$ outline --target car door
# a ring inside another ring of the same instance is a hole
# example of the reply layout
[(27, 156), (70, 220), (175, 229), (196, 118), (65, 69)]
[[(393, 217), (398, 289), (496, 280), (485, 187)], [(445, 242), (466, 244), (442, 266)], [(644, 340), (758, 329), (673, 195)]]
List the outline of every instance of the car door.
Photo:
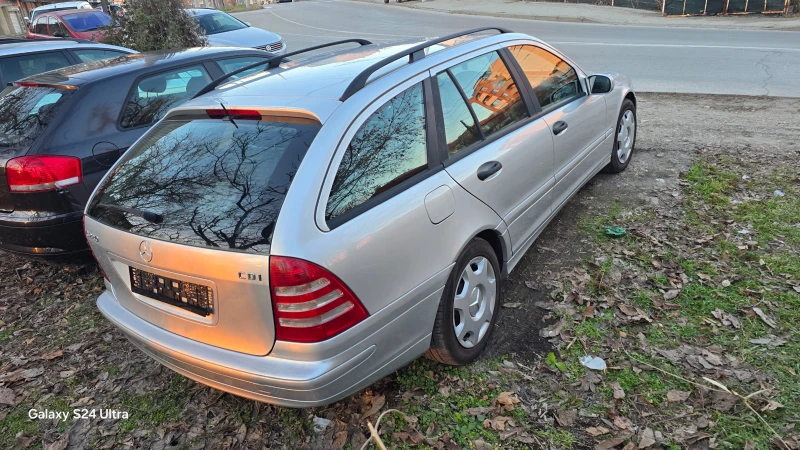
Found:
[(587, 95), (584, 78), (577, 68), (551, 51), (540, 46), (531, 44), (511, 46), (509, 50), (521, 68), (539, 106), (544, 114), (543, 119), (551, 131), (554, 143), (555, 186), (553, 192), (553, 205), (556, 210), (580, 187), (592, 176), (603, 158), (609, 157), (602, 145), (608, 135), (605, 99), (601, 96)]
[(437, 105), (440, 116), (440, 133), (446, 170), (461, 186), (494, 210), (508, 226), (513, 252), (520, 250), (547, 220), (551, 211), (553, 179), (553, 141), (546, 123), (537, 116), (528, 92), (519, 84), (515, 66), (509, 64), (509, 56), (504, 49), (498, 47), (493, 51), (463, 57), (431, 71), (438, 93)]

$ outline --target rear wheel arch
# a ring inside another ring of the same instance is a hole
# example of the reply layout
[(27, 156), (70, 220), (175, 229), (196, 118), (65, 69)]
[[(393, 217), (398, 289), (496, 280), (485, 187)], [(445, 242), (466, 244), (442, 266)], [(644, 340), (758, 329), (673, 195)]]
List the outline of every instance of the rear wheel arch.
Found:
[[(491, 229), (485, 229), (477, 234), (475, 237), (480, 238), (488, 242), (494, 250), (500, 267), (501, 274), (505, 274), (506, 259), (505, 256), (507, 253), (506, 245), (497, 230)], [(504, 278), (508, 275), (501, 275)]]

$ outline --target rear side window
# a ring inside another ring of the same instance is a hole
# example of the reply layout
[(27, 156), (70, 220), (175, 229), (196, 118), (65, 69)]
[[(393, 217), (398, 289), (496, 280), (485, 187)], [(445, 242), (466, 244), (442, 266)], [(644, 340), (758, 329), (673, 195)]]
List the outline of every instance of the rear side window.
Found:
[(122, 56), (126, 55), (126, 53), (111, 50), (101, 49), (75, 49), (72, 50), (81, 62), (91, 62), (99, 60)]
[(552, 109), (582, 94), (583, 90), (576, 72), (574, 68), (557, 56), (541, 48), (530, 45), (521, 45), (508, 48), (518, 62), (529, 82), (542, 109), (545, 110)]
[(375, 111), (358, 130), (349, 144), (337, 171), (326, 207), (326, 219), (331, 220), (360, 205), (419, 173), (425, 170), (427, 165), (426, 135), (423, 90), (421, 84), (417, 84), (398, 95)]
[(46, 52), (44, 53), (27, 54), (12, 57), (0, 58), (0, 70), (2, 74), (3, 85), (31, 76), (44, 72), (59, 69), (71, 65), (62, 52)]
[(72, 94), (71, 90), (44, 87), (15, 87), (6, 88), (0, 95), (0, 147), (23, 147), (30, 146), (33, 142), (50, 123)]
[(165, 72), (140, 79), (134, 87), (126, 103), (120, 125), (124, 128), (130, 128), (152, 124), (161, 118), (172, 108), (184, 102), (189, 99), (211, 81), (210, 77), (204, 67), (200, 64), (192, 66)]
[[(246, 56), (245, 57), (229, 58), (217, 61), (224, 73), (227, 74), (234, 71), (249, 65), (254, 64), (260, 61), (264, 61), (266, 57)], [(266, 66), (266, 62), (264, 65), (260, 65), (252, 69), (250, 69), (241, 73), (230, 77), (229, 80), (234, 80), (245, 77), (251, 74), (263, 71)]]
[[(139, 235), (181, 244), (257, 253), (268, 253), (272, 231), (292, 180), (307, 150), (319, 129), (319, 123), (295, 119), (284, 121), (278, 118), (273, 121), (236, 120), (235, 124), (229, 121), (212, 119), (164, 121), (149, 132), (127, 152), (122, 162), (99, 188), (89, 209), (89, 216), (107, 225)], [(152, 223), (129, 211), (148, 211), (163, 215), (163, 223)]]
[(527, 111), (518, 89), (507, 68), (497, 52), (492, 52), (466, 61), (451, 68), (451, 72), (464, 92), (485, 136), (490, 136), (494, 133), (527, 117)]

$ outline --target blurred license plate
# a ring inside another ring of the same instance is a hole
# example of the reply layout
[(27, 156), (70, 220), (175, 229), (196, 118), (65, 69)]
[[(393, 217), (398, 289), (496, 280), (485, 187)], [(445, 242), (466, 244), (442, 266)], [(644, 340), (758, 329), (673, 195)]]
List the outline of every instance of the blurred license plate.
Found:
[(213, 313), (213, 291), (206, 286), (173, 279), (153, 274), (133, 267), (129, 267), (132, 292), (184, 309), (203, 316), (207, 316)]

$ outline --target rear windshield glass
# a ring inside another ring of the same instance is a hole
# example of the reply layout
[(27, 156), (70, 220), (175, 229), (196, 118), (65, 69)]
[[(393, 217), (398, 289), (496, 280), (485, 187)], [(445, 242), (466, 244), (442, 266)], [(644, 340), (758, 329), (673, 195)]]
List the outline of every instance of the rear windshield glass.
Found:
[[(89, 216), (107, 225), (139, 235), (182, 244), (268, 254), (273, 229), (289, 186), (307, 150), (319, 130), (319, 124), (285, 118), (280, 121), (235, 120), (235, 124), (225, 120), (170, 120), (162, 122), (126, 153), (125, 159), (98, 190), (90, 207)], [(161, 215), (162, 223), (144, 220), (144, 211)]]
[(100, 12), (81, 12), (62, 16), (62, 18), (72, 30), (79, 32), (92, 31), (107, 26), (111, 23), (111, 17), (104, 13)]
[(65, 89), (45, 87), (15, 87), (7, 87), (0, 95), (0, 146), (6, 147), (15, 146), (29, 146), (51, 122), (73, 91)]

